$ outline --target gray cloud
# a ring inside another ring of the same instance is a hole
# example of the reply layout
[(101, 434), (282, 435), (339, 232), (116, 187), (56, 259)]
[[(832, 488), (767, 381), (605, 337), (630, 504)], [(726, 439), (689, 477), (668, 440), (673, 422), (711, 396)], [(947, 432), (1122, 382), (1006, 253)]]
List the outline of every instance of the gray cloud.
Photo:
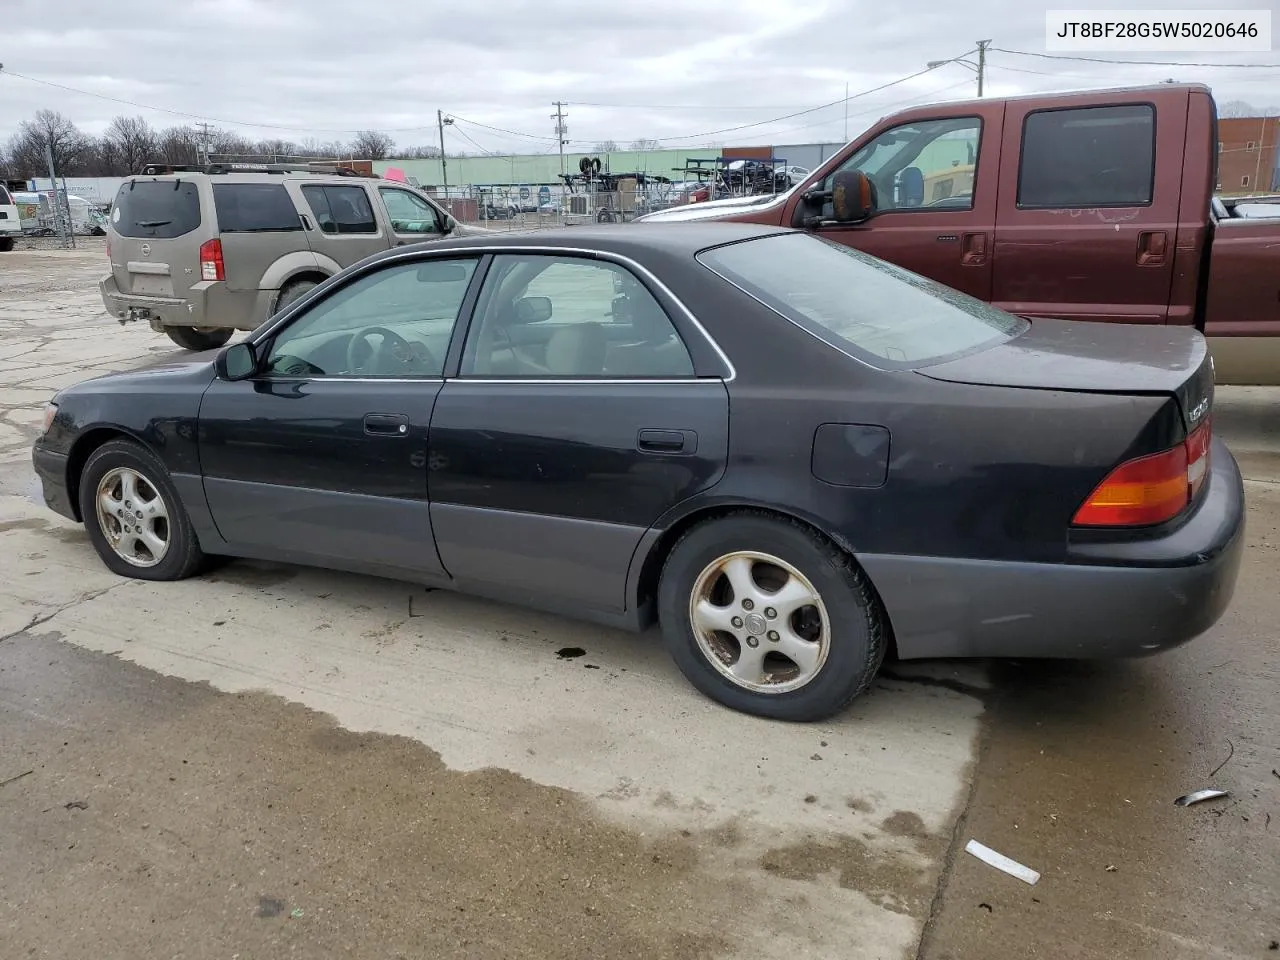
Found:
[[(993, 0), (899, 4), (822, 0), (653, 0), (627, 5), (564, 0), (500, 0), (465, 5), (439, 2), (363, 3), (346, 0), (220, 0), (211, 4), (164, 0), (5, 0), (2, 58), (7, 72), (189, 115), (212, 118), (252, 137), (343, 139), (359, 128), (385, 129), (402, 145), (434, 142), (437, 107), (465, 119), (449, 132), (453, 148), (474, 149), (464, 138), (494, 152), (554, 151), (552, 100), (567, 100), (569, 136), (576, 143), (653, 137), (678, 145), (843, 139), (844, 105), (762, 124), (775, 118), (863, 91), (923, 69), (927, 61), (963, 55), (981, 37), (1010, 50), (1042, 52), (1045, 10), (1058, 4), (1012, 6)], [(1160, 81), (1167, 78), (1210, 83), (1219, 101), (1244, 100), (1263, 107), (1280, 101), (1280, 71), (1083, 63), (991, 53), (987, 83), (988, 96)], [(42, 106), (58, 110), (97, 135), (117, 114), (141, 115), (157, 127), (189, 121), (186, 117), (117, 103), (0, 74), (0, 138)], [(850, 136), (889, 110), (912, 104), (973, 95), (973, 72), (954, 64), (849, 103)], [(1156, 60), (1275, 63), (1277, 54), (1145, 55)], [(1206, 0), (1162, 0), (1160, 8), (1205, 8)], [(749, 123), (748, 129), (711, 134)]]

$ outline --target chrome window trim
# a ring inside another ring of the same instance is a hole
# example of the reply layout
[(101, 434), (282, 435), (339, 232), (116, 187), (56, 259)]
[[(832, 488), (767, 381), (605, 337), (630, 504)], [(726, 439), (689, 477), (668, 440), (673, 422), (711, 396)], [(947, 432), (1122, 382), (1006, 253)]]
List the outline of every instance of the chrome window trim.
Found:
[[(682, 300), (674, 294), (666, 284), (645, 266), (627, 256), (603, 250), (570, 246), (485, 245), (451, 247), (393, 253), (371, 264), (359, 273), (360, 277), (384, 265), (412, 259), (461, 257), (505, 254), (550, 255), (565, 254), (603, 259), (621, 265), (644, 277), (673, 303), (714, 352), (723, 364), (729, 375), (712, 378), (694, 377), (677, 382), (694, 382), (705, 379), (713, 379), (725, 383), (735, 382), (737, 375), (736, 367), (715, 339)], [(280, 317), (252, 340), (254, 344), (273, 335), (277, 329), (292, 319), (293, 311)], [(549, 382), (543, 378), (530, 378), (529, 382)], [(705, 268), (710, 269), (695, 256), (695, 261)], [(459, 377), (455, 379), (478, 382), (469, 378)], [(638, 379), (617, 382), (642, 382)], [(668, 378), (662, 378), (661, 382), (668, 382)], [(495, 382), (512, 382), (510, 379)], [(565, 382), (588, 382), (573, 380)], [(604, 382), (598, 379), (589, 382)]]

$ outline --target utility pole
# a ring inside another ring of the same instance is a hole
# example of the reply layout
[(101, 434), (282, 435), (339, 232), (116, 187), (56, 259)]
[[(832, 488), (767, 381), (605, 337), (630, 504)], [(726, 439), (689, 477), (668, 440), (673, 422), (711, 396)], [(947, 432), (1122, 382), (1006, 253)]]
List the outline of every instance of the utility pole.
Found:
[(198, 147), (198, 156), (200, 164), (207, 166), (210, 162), (210, 153), (211, 127), (206, 121), (195, 125), (200, 129), (201, 137)]
[(992, 40), (988, 39), (978, 41), (977, 85), (977, 94), (978, 98), (982, 98), (984, 93), (984, 83), (986, 60), (986, 50)]
[(849, 85), (846, 81), (845, 89), (844, 110), (844, 141), (848, 143), (848, 114), (849, 92)]
[(556, 134), (558, 143), (560, 160), (560, 171), (562, 178), (565, 172), (564, 149), (566, 128), (564, 124), (565, 116), (563, 109), (564, 104), (561, 100), (554, 103), (556, 107), (556, 113), (550, 116), (556, 120)]
[(454, 123), (453, 117), (444, 117), (442, 110), (438, 109), (437, 114), (441, 156), (443, 196), (447, 200), (448, 189), (447, 168), (447, 161), (445, 151), (445, 145), (443, 129), (445, 125), (450, 125)]
[(51, 188), (51, 196), (55, 217), (56, 230), (62, 247), (67, 248), (70, 229), (69, 217), (64, 219), (63, 208), (59, 193), (56, 171), (50, 142), (46, 142), (45, 147), (45, 156)]

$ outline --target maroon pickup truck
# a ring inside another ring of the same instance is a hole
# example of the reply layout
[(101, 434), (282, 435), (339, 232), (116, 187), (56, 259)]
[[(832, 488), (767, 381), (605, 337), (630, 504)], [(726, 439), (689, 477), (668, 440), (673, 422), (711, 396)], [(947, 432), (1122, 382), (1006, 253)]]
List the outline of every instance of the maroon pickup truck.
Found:
[[(1280, 383), (1280, 219), (1243, 219), (1216, 201), (1217, 109), (1208, 87), (1197, 84), (1163, 84), (1149, 87), (957, 102), (914, 108), (885, 117), (786, 194), (698, 203), (656, 212), (636, 222), (720, 219), (802, 227), (883, 258), (1023, 316), (1137, 323), (1194, 325), (1209, 338), (1220, 383)], [(859, 191), (861, 203), (842, 203), (846, 187)]]

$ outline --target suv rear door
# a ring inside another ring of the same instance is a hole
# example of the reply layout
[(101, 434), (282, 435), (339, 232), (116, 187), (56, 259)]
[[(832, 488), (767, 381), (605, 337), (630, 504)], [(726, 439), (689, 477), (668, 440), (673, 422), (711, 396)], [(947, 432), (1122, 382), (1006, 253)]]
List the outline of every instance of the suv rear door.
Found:
[(202, 242), (217, 235), (213, 216), (204, 217), (202, 211), (210, 206), (202, 201), (210, 200), (208, 178), (187, 178), (177, 176), (128, 179), (117, 192), (110, 219), (111, 268), (116, 285), (122, 294), (183, 299), (193, 284), (200, 280), (199, 251)]
[(306, 224), (308, 238), (312, 251), (337, 263), (342, 269), (390, 246), (393, 242), (375, 213), (374, 199), (363, 182), (314, 182), (300, 179), (288, 182), (289, 190), (294, 193), (304, 216), (311, 220)]
[[(1045, 106), (1043, 102), (1008, 100), (1004, 128), (1003, 161), (995, 244), (993, 304), (1018, 315), (1154, 324), (1168, 320), (1178, 226), (1186, 127), (1186, 94), (1180, 91), (1181, 109), (1169, 109), (1176, 101), (1166, 97), (1158, 105), (1149, 91), (1072, 96), (1064, 105)], [(1159, 156), (1176, 175), (1156, 177)]]
[(223, 255), (226, 287), (231, 291), (258, 293), (267, 268), (284, 256), (308, 249), (308, 241), (303, 234), (301, 217), (282, 181), (256, 182), (232, 176), (224, 176), (212, 181), (212, 191)]

